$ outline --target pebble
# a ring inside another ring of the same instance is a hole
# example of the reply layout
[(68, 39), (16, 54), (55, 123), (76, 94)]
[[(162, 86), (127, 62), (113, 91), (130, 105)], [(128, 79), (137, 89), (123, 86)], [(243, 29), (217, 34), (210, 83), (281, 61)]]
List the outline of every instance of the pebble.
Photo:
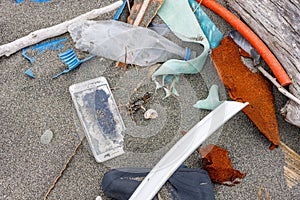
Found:
[(41, 143), (44, 144), (49, 144), (51, 141), (53, 137), (53, 132), (49, 129), (47, 130), (42, 134), (41, 139)]

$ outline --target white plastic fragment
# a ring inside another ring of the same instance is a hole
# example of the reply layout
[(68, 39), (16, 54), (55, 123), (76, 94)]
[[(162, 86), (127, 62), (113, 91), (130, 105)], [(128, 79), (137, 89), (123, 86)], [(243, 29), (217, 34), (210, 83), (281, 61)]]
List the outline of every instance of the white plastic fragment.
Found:
[(49, 129), (45, 131), (42, 135), (40, 139), (42, 144), (49, 144), (51, 141), (53, 137), (53, 132)]
[(156, 110), (152, 109), (148, 109), (144, 114), (144, 118), (147, 119), (154, 119), (158, 117), (158, 114)]
[(30, 46), (46, 39), (61, 35), (67, 32), (68, 26), (71, 24), (82, 20), (93, 19), (103, 14), (107, 13), (116, 9), (122, 5), (123, 1), (119, 0), (119, 1), (105, 7), (97, 9), (95, 9), (70, 20), (56, 25), (51, 27), (46, 28), (35, 31), (26, 36), (16, 40), (10, 43), (5, 44), (0, 46), (0, 58), (4, 55), (9, 56), (14, 53), (23, 48)]

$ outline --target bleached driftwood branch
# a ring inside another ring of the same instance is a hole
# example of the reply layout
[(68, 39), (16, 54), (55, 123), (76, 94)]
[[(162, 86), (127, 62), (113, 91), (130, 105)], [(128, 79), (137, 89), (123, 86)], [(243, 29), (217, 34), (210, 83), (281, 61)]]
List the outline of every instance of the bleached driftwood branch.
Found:
[[(290, 92), (300, 100), (300, 39), (299, 41), (300, 33), (300, 26), (299, 22), (300, 16), (300, 7), (299, 0), (278, 1), (276, 0), (249, 0), (245, 1), (235, 0), (225, 0), (228, 7), (239, 15), (266, 44), (277, 58), (285, 69), (293, 83), (289, 87)], [(290, 123), (300, 127), (300, 105), (290, 99), (281, 111), (287, 121)]]
[(82, 20), (93, 19), (103, 14), (107, 13), (116, 9), (122, 5), (123, 1), (119, 0), (119, 1), (105, 7), (97, 9), (95, 9), (70, 20), (51, 27), (46, 28), (35, 31), (26, 36), (16, 40), (10, 43), (0, 46), (0, 57), (5, 56), (3, 55), (9, 56), (14, 53), (25, 47), (35, 44), (46, 39), (61, 35), (67, 32), (68, 28), (69, 25), (75, 22), (81, 21)]

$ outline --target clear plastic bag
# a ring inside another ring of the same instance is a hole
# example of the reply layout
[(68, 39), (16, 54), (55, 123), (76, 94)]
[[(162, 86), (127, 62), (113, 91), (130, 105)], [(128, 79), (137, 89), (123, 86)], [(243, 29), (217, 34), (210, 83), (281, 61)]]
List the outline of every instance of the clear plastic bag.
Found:
[(130, 64), (134, 64), (142, 66), (149, 66), (159, 62), (163, 62), (172, 58), (181, 59), (185, 58), (187, 53), (187, 49), (181, 47), (160, 35), (154, 31), (146, 28), (133, 26), (125, 23), (112, 20), (104, 21), (87, 21), (89, 20), (73, 24), (69, 26), (69, 31), (73, 40), (76, 42), (76, 48), (100, 56), (113, 60)]

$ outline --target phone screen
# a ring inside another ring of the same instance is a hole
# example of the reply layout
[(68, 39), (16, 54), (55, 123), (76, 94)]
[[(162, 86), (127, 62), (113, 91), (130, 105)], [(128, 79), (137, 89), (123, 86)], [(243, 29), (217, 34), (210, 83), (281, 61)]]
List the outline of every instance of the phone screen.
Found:
[(125, 132), (125, 127), (111, 92), (107, 83), (102, 84), (98, 83), (93, 87), (89, 88), (78, 91), (72, 94), (74, 103), (76, 104), (76, 109), (82, 124), (85, 130), (87, 138), (89, 142), (95, 157), (102, 157), (109, 157), (113, 156), (114, 149), (123, 147), (124, 140), (123, 140)]

